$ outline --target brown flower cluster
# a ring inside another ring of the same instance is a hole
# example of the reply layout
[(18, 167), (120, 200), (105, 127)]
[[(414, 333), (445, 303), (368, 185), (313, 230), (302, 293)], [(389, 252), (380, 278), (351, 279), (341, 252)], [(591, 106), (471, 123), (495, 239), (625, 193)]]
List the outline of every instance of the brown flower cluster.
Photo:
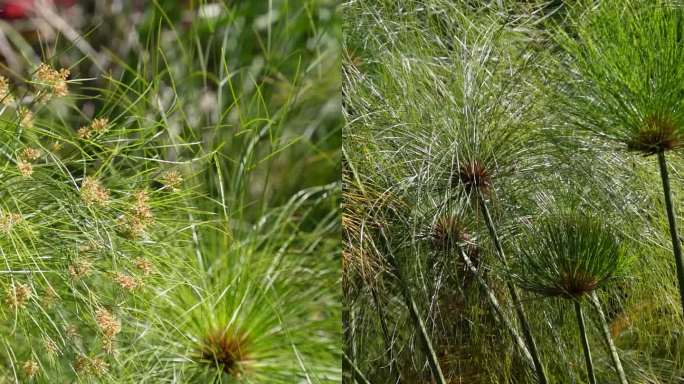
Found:
[(95, 318), (97, 324), (103, 336), (104, 348), (108, 353), (112, 353), (114, 339), (121, 330), (121, 324), (108, 310), (101, 308), (96, 311)]
[(74, 262), (68, 267), (70, 277), (74, 280), (78, 280), (88, 276), (92, 271), (92, 263), (87, 260), (82, 259)]
[(109, 120), (106, 118), (96, 118), (91, 121), (90, 125), (80, 128), (77, 133), (78, 137), (85, 140), (101, 134), (105, 132), (109, 129)]
[(161, 180), (165, 187), (170, 189), (173, 191), (177, 191), (179, 187), (183, 181), (181, 174), (176, 170), (170, 170), (162, 175)]
[(141, 257), (135, 260), (135, 264), (136, 268), (142, 271), (143, 275), (148, 276), (153, 273), (153, 264), (148, 260), (144, 258)]
[(41, 156), (41, 152), (36, 149), (27, 147), (22, 150), (18, 156), (17, 161), (17, 167), (22, 176), (27, 177), (31, 177), (33, 173), (33, 167), (32, 162), (36, 160)]
[(32, 290), (28, 285), (21, 283), (14, 283), (8, 288), (5, 299), (5, 303), (9, 306), (16, 310), (24, 307), (32, 295)]
[(41, 63), (36, 71), (34, 75), (34, 82), (42, 88), (44, 100), (49, 100), (52, 96), (63, 97), (68, 94), (67, 79), (70, 75), (70, 71), (64, 68), (57, 70), (45, 63)]
[(135, 277), (119, 272), (113, 279), (118, 283), (120, 287), (130, 292), (137, 290), (143, 286), (143, 281)]
[(106, 188), (102, 185), (100, 181), (92, 177), (85, 177), (82, 183), (81, 190), (81, 198), (83, 202), (87, 205), (95, 205), (102, 206), (106, 205), (109, 201), (109, 193)]
[(21, 215), (16, 213), (10, 213), (0, 213), (0, 232), (7, 234), (11, 232), (15, 225), (19, 224), (23, 219)]
[(79, 374), (83, 375), (94, 376), (99, 377), (105, 375), (108, 371), (109, 365), (105, 361), (101, 359), (96, 357), (78, 356), (74, 362), (73, 366), (75, 371)]
[(126, 215), (119, 217), (119, 223), (123, 233), (130, 238), (140, 237), (144, 233), (148, 226), (154, 222), (154, 218), (149, 203), (149, 194), (144, 189), (135, 193), (133, 206), (130, 212)]
[(30, 379), (34, 378), (38, 373), (39, 371), (39, 364), (34, 360), (26, 360), (22, 366), (22, 370), (25, 376)]
[(9, 105), (13, 103), (14, 99), (14, 98), (11, 93), (9, 81), (6, 77), (2, 76), (0, 76), (0, 103), (4, 104), (5, 105)]

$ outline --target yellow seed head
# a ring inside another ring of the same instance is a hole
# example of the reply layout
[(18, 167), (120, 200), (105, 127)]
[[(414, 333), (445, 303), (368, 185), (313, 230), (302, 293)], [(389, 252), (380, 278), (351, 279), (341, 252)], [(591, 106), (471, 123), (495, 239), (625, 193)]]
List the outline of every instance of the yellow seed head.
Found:
[(28, 161), (34, 161), (41, 157), (41, 151), (37, 149), (33, 148), (27, 147), (20, 152), (19, 157), (21, 160)]
[(20, 121), (20, 126), (25, 129), (32, 129), (34, 126), (34, 116), (32, 112), (28, 109), (24, 107), (22, 107), (17, 111)]
[(32, 176), (33, 172), (33, 166), (31, 163), (21, 160), (20, 159), (17, 163), (17, 168), (21, 174), (22, 176), (27, 178)]
[(73, 366), (75, 371), (79, 374), (100, 377), (107, 373), (108, 369), (108, 365), (105, 361), (101, 359), (96, 357), (78, 356), (75, 360)]
[(122, 273), (117, 273), (114, 279), (122, 288), (126, 290), (131, 292), (137, 290), (144, 284), (139, 280), (132, 276), (127, 275)]
[(4, 104), (5, 105), (10, 105), (14, 102), (14, 98), (11, 93), (9, 81), (6, 77), (2, 76), (0, 76), (0, 102)]
[(162, 183), (168, 188), (173, 191), (177, 191), (179, 186), (183, 181), (181, 174), (176, 170), (170, 170), (164, 174), (161, 178)]
[(78, 280), (82, 278), (86, 277), (91, 273), (92, 269), (92, 263), (86, 260), (78, 260), (71, 264), (68, 268), (70, 277), (74, 280)]
[(11, 307), (16, 310), (24, 307), (32, 295), (32, 290), (28, 285), (21, 283), (14, 283), (8, 288), (5, 299), (5, 303)]
[(30, 379), (34, 377), (38, 374), (39, 370), (39, 366), (37, 362), (33, 360), (28, 360), (26, 361), (25, 361), (22, 367), (25, 376)]
[(148, 260), (144, 258), (141, 257), (135, 260), (135, 267), (142, 271), (143, 275), (147, 276), (151, 274), (153, 270), (153, 264)]
[(53, 96), (62, 97), (66, 96), (68, 93), (68, 87), (66, 81), (70, 74), (69, 70), (63, 68), (59, 70), (54, 69), (52, 66), (42, 63), (41, 62), (34, 76), (34, 80), (42, 89), (45, 93), (45, 98), (46, 100)]
[(20, 223), (23, 219), (21, 215), (16, 213), (0, 213), (0, 232), (7, 234), (12, 230), (14, 226)]
[(82, 183), (81, 190), (81, 198), (83, 202), (87, 205), (96, 205), (103, 206), (107, 204), (109, 200), (109, 193), (103, 185), (97, 179), (90, 177), (85, 177)]

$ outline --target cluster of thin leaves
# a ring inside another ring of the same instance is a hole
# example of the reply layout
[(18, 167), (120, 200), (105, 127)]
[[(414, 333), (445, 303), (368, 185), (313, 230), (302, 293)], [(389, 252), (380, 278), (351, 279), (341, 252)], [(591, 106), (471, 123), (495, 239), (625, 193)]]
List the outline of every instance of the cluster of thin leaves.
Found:
[(23, 62), (33, 60), (32, 41), (3, 25), (18, 59), (6, 74), (2, 128), (4, 166), (3, 219), (8, 231), (2, 235), (0, 247), (7, 263), (1, 287), (17, 308), (3, 307), (0, 382), (214, 383), (315, 383), (340, 382), (339, 211), (339, 78), (327, 75), (338, 66), (334, 5), (328, 1), (305, 2), (284, 0), (269, 2), (214, 3), (154, 2), (142, 8), (126, 2), (123, 12), (109, 2), (93, 1), (94, 17), (76, 21), (50, 6), (19, 26), (54, 32), (58, 38), (39, 34), (40, 47), (54, 64), (70, 65), (71, 74)]
[[(652, 158), (632, 156), (626, 137), (644, 126), (645, 112), (627, 124), (613, 110), (632, 112), (636, 102), (632, 95), (647, 99), (656, 85), (640, 74), (661, 70), (665, 79), (675, 79), (681, 65), (663, 65), (673, 57), (659, 57), (655, 51), (678, 52), (681, 48), (653, 47), (653, 59), (639, 67), (637, 53), (625, 53), (624, 63), (613, 67), (596, 63), (596, 57), (573, 55), (588, 46), (594, 55), (606, 55), (618, 39), (639, 36), (648, 47), (648, 35), (664, 35), (663, 40), (675, 45), (674, 31), (682, 28), (662, 12), (682, 13), (676, 5), (650, 13), (643, 2), (604, 1), (607, 15), (593, 16), (599, 5), (582, 2), (573, 7), (549, 2), (510, 3), (431, 0), (421, 3), (380, 1), (369, 4), (350, 2), (343, 4), (345, 19), (343, 86), (346, 121), (343, 150), (348, 175), (344, 177), (345, 279), (352, 282), (345, 292), (345, 340), (351, 381), (372, 382), (439, 380), (433, 363), (436, 359), (447, 382), (531, 382), (535, 380), (514, 332), (519, 317), (507, 286), (509, 280), (544, 295), (522, 295), (522, 301), (550, 382), (581, 382), (587, 380), (571, 300), (541, 299), (545, 297), (575, 298), (561, 288), (564, 264), (571, 273), (579, 268), (590, 274), (586, 292), (596, 291), (605, 311), (605, 318), (630, 382), (671, 382), (682, 376), (680, 329), (682, 325), (664, 215)], [(599, 314), (589, 311), (588, 330), (598, 383), (617, 380)], [(588, 18), (614, 17), (614, 24), (622, 22), (615, 10), (635, 7), (626, 35), (610, 38), (606, 23), (581, 24)], [(571, 220), (559, 223), (556, 212), (587, 212), (595, 221)], [(501, 251), (519, 268), (521, 261), (529, 274), (515, 277), (522, 270), (508, 267)], [(675, 86), (661, 100), (682, 100)], [(488, 220), (489, 213), (501, 248), (497, 249)], [(432, 343), (435, 359), (424, 345), (424, 333)], [(593, 68), (601, 73), (581, 73), (574, 66)], [(672, 182), (676, 197), (681, 189), (676, 173)], [(614, 98), (604, 97), (603, 88), (613, 90)], [(588, 249), (602, 243), (603, 253)], [(659, 27), (653, 20), (671, 20)], [(423, 319), (426, 333), (414, 317)], [(676, 170), (680, 159), (670, 158)]]

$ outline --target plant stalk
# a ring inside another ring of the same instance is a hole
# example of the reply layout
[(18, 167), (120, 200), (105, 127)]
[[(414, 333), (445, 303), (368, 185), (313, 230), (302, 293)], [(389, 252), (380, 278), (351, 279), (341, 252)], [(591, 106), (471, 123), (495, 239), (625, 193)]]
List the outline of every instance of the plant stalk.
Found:
[(609, 350), (614, 367), (617, 373), (621, 384), (628, 384), (628, 382), (623, 368), (615, 345), (612, 338), (605, 315), (602, 309), (596, 293), (592, 292), (590, 296), (590, 300), (598, 313), (604, 338), (609, 348)]
[[(537, 347), (528, 321), (517, 291), (511, 282), (507, 280), (506, 284), (515, 308), (519, 323), (520, 323), (527, 346), (533, 360), (534, 366), (539, 384), (548, 384), (548, 379), (543, 365), (541, 361)], [(478, 200), (491, 238), (495, 246), (496, 251), (502, 263), (506, 266), (508, 265), (505, 254), (500, 242), (491, 216), (487, 205), (482, 195), (480, 195)]]
[(530, 367), (535, 368), (534, 361), (524, 341), (506, 315), (503, 311), (496, 297), (493, 292), (470, 259), (461, 247), (458, 248), (461, 256), (469, 270), (474, 274), (480, 285), (485, 291), (488, 299), (492, 308), (495, 313), (501, 320), (504, 324), (515, 341), (517, 345), (530, 364)]
[(380, 323), (388, 359), (390, 367), (395, 379), (394, 383), (399, 384), (403, 381), (401, 375), (393, 350), (392, 343), (387, 324), (386, 317), (379, 298), (376, 288), (370, 285), (369, 289), (371, 290), (372, 296)]
[[(404, 278), (395, 256), (388, 245), (387, 250), (388, 260), (399, 282), (399, 284), (405, 304), (409, 310), (409, 314), (413, 322), (419, 337), (423, 351), (426, 357), (436, 384), (448, 384), (442, 372), (437, 356), (426, 328), (414, 299), (410, 291), (409, 284)], [(380, 231), (386, 244), (389, 245), (389, 240), (382, 227)]]
[(680, 294), (680, 298), (682, 302), (682, 308), (684, 311), (684, 259), (682, 255), (681, 242), (680, 242), (676, 225), (676, 219), (672, 200), (670, 184), (665, 155), (665, 151), (659, 151), (658, 154), (659, 167), (663, 186), (663, 190), (668, 221), (673, 247), (673, 253), (675, 258), (678, 283)]
[(353, 333), (351, 328), (350, 319), (351, 319), (349, 306), (345, 306), (342, 310), (342, 322), (344, 337), (344, 358), (342, 362), (343, 375), (342, 380), (342, 384), (353, 384), (354, 378), (353, 368), (355, 361), (352, 344), (353, 344)]
[(580, 331), (580, 333), (583, 349), (589, 382), (591, 384), (596, 384), (596, 382), (590, 348), (586, 332), (586, 328), (580, 301), (576, 300), (574, 303), (575, 310)]

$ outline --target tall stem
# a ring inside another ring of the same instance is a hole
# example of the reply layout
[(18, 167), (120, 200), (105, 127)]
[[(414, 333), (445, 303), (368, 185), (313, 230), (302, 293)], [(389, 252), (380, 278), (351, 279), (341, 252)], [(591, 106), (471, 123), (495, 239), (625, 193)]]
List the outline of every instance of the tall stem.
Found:
[(580, 301), (576, 300), (574, 303), (577, 319), (580, 331), (580, 333), (584, 354), (586, 366), (590, 384), (596, 384), (596, 382), (590, 348), (586, 332), (586, 329), (583, 314), (581, 307)]
[(592, 292), (590, 300), (598, 313), (605, 342), (607, 343), (613, 364), (619, 378), (621, 384), (628, 384), (617, 350), (612, 338), (605, 315), (602, 309), (596, 293)]
[(389, 245), (389, 240), (385, 233), (384, 229), (380, 228), (380, 232), (384, 240), (388, 245), (386, 248), (387, 252), (388, 260), (399, 282), (399, 286), (406, 306), (408, 307), (409, 313), (417, 332), (424, 353), (426, 357), (436, 384), (448, 384), (443, 374), (435, 351), (431, 340), (409, 287), (409, 282), (405, 280), (397, 261)]
[[(506, 284), (515, 308), (519, 323), (520, 323), (527, 346), (533, 360), (534, 366), (539, 384), (547, 384), (548, 380), (542, 363), (539, 354), (534, 338), (532, 334), (531, 327), (528, 321), (517, 291), (511, 282), (507, 280)], [(479, 203), (491, 238), (495, 246), (496, 251), (502, 263), (507, 267), (507, 262), (506, 257), (498, 237), (494, 224), (487, 205), (483, 196), (479, 196)]]
[(353, 350), (353, 334), (351, 324), (350, 308), (346, 304), (342, 311), (342, 322), (344, 337), (344, 358), (342, 362), (343, 375), (342, 380), (342, 384), (352, 384), (354, 381), (354, 375), (353, 368), (355, 361)]
[(398, 384), (402, 382), (401, 373), (398, 367), (396, 359), (394, 355), (391, 338), (389, 332), (386, 321), (386, 317), (379, 297), (378, 296), (376, 287), (370, 286), (369, 289), (371, 290), (372, 296), (380, 323), (388, 359), (389, 361), (390, 369), (394, 375), (394, 383)]
[(485, 290), (487, 297), (494, 312), (499, 317), (506, 327), (521, 351), (528, 361), (531, 367), (534, 368), (534, 362), (530, 353), (524, 341), (518, 333), (514, 326), (503, 311), (495, 295), (463, 249), (459, 247), (459, 251), (461, 256), (469, 270), (474, 274), (481, 287)]
[(682, 256), (681, 241), (680, 243), (677, 231), (675, 214), (672, 199), (669, 179), (666, 160), (664, 151), (660, 151), (658, 154), (659, 165), (663, 188), (666, 209), (673, 248), (676, 265), (678, 282), (680, 294), (680, 298), (682, 302), (682, 307), (684, 310), (684, 260)]

